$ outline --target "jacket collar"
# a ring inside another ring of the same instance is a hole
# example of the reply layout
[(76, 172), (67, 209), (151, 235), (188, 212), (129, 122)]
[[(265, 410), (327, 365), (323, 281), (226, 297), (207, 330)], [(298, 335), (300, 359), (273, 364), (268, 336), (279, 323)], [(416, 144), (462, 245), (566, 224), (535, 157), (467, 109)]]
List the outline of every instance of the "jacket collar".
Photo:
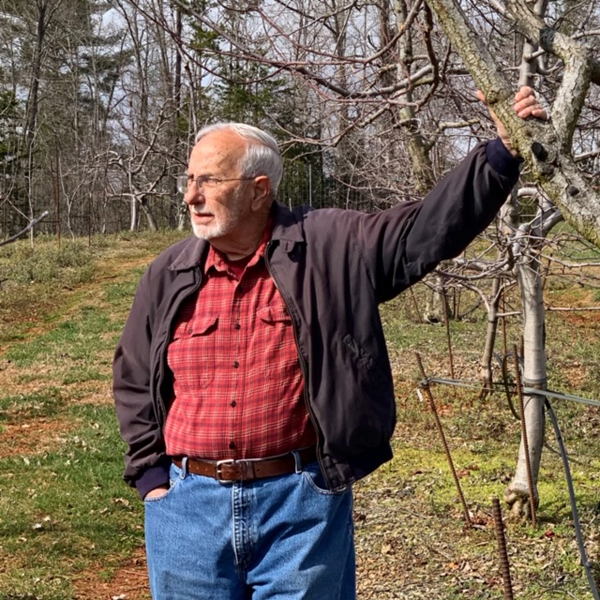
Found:
[(273, 202), (271, 210), (274, 224), (273, 234), (271, 239), (292, 242), (304, 242), (303, 221), (305, 215), (301, 213), (302, 208), (297, 208), (292, 211), (277, 202)]
[(194, 236), (187, 239), (183, 249), (168, 267), (169, 270), (177, 271), (186, 270), (193, 268), (204, 262), (208, 253), (210, 247), (207, 241)]
[[(295, 243), (304, 242), (302, 221), (305, 216), (303, 209), (290, 210), (277, 202), (273, 202), (272, 208), (273, 228), (272, 240), (281, 242), (284, 251), (290, 252)], [(178, 271), (191, 269), (205, 262), (210, 246), (206, 240), (190, 237), (182, 250), (168, 267), (169, 270)]]

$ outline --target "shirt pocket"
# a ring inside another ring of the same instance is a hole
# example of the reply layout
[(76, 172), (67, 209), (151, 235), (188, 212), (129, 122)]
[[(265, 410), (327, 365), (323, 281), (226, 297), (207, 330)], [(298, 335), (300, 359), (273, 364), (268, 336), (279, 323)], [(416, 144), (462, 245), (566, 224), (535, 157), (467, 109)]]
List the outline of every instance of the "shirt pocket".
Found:
[(268, 325), (277, 326), (277, 324), (281, 324), (283, 326), (292, 326), (291, 318), (284, 305), (270, 305), (260, 309), (257, 313), (259, 320)]
[(257, 310), (257, 328), (260, 332), (259, 339), (263, 346), (261, 353), (264, 357), (264, 374), (268, 377), (288, 378), (296, 373), (299, 367), (292, 320), (284, 304), (272, 304)]
[(214, 315), (197, 317), (190, 321), (181, 323), (175, 328), (172, 341), (169, 347), (168, 358), (169, 366), (174, 376), (175, 388), (188, 393), (192, 393), (196, 390), (206, 388), (214, 380), (216, 368), (217, 348), (217, 339), (219, 323), (219, 317)]

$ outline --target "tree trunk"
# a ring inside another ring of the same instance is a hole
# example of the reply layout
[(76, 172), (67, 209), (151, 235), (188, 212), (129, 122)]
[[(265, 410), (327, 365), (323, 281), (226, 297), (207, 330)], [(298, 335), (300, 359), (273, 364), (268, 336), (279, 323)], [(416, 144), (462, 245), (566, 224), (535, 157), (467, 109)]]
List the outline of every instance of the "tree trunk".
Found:
[[(521, 294), (523, 318), (523, 386), (546, 389), (545, 312), (543, 302), (543, 281), (541, 276), (537, 250), (544, 235), (536, 243), (529, 243), (527, 248), (523, 247), (524, 259), (519, 261), (516, 266), (516, 272)], [(527, 457), (524, 439), (521, 437), (517, 467), (514, 477), (505, 491), (505, 500), (512, 507), (511, 512), (516, 516), (527, 516), (531, 510), (529, 499), (533, 493), (536, 507), (539, 502), (537, 483), (544, 439), (545, 428), (544, 395), (524, 395), (523, 408), (525, 423), (529, 453)], [(518, 86), (533, 85), (533, 75), (538, 71), (536, 59), (530, 58), (538, 48), (526, 40), (524, 45)], [(545, 13), (547, 0), (537, 0), (534, 7), (536, 14), (540, 16)], [(543, 231), (544, 201), (536, 213), (542, 222), (539, 232)], [(529, 460), (534, 490), (529, 490), (529, 478), (527, 470), (527, 459)]]
[(188, 216), (189, 212), (187, 206), (182, 206), (178, 209), (177, 218), (177, 231), (183, 231), (187, 225), (189, 227), (189, 221)]
[(131, 204), (130, 209), (131, 207), (130, 218), (130, 231), (132, 232), (136, 231), (138, 219), (138, 203), (134, 195), (132, 193), (131, 198)]
[(142, 211), (146, 217), (149, 229), (152, 231), (157, 231), (158, 229), (156, 222), (148, 204), (147, 196), (143, 195), (140, 200), (140, 207)]
[[(543, 302), (543, 286), (539, 271), (539, 264), (534, 252), (528, 252), (527, 258), (516, 266), (517, 276), (521, 292), (523, 316), (523, 386), (542, 389), (546, 389), (545, 313)], [(539, 500), (537, 483), (544, 439), (544, 426), (545, 420), (543, 395), (524, 395), (524, 412), (533, 484), (533, 492), (536, 504)], [(521, 439), (516, 472), (513, 479), (505, 491), (504, 498), (512, 508), (512, 513), (517, 516), (526, 516), (529, 512), (529, 497), (532, 492), (529, 488), (525, 451), (523, 439)]]
[(423, 315), (423, 319), (427, 322), (432, 324), (444, 322), (444, 314), (448, 315), (448, 318), (452, 318), (453, 314), (447, 300), (446, 295), (442, 292), (444, 284), (444, 278), (440, 276), (435, 276), (435, 288), (428, 289), (425, 309)]
[[(410, 159), (410, 171), (414, 180), (416, 193), (423, 196), (433, 189), (435, 182), (433, 167), (429, 152), (429, 147), (420, 129), (413, 104), (414, 100), (412, 92), (409, 88), (405, 96), (406, 105), (399, 109), (400, 122), (403, 130), (408, 137), (407, 144), (407, 149)], [(413, 63), (412, 33), (409, 27), (400, 39), (400, 63), (398, 67), (398, 79), (402, 78), (405, 72), (410, 74)], [(405, 23), (408, 12), (406, 2), (402, 0), (395, 0), (394, 7), (399, 28)]]
[[(27, 187), (27, 194), (29, 210), (29, 217), (30, 221), (34, 219), (34, 188), (35, 152), (35, 138), (39, 107), (39, 87), (42, 65), (44, 42), (47, 27), (46, 16), (48, 6), (46, 1), (38, 1), (36, 4), (38, 10), (37, 17), (37, 31), (35, 48), (32, 63), (32, 72), (30, 89), (27, 106), (27, 118), (25, 131), (27, 151), (27, 165), (25, 175)], [(33, 227), (30, 231), (31, 241), (33, 244)]]

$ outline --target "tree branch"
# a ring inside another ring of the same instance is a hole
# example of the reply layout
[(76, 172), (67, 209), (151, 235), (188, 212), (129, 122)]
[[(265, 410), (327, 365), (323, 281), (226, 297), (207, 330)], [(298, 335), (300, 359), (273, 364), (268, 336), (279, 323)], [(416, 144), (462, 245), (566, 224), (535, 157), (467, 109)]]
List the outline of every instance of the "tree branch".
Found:
[(518, 26), (527, 37), (545, 50), (561, 58), (566, 65), (574, 54), (587, 54), (590, 67), (591, 81), (600, 86), (600, 61), (592, 55), (591, 49), (572, 38), (561, 33), (550, 27), (529, 9), (526, 3), (518, 0), (506, 0), (508, 10), (515, 20)]
[(0, 247), (7, 245), (14, 242), (21, 237), (31, 230), (34, 226), (49, 215), (49, 211), (44, 211), (40, 216), (30, 222), (23, 230), (9, 238), (0, 242)]
[[(579, 172), (571, 155), (571, 149), (564, 146), (565, 135), (560, 135), (552, 125), (534, 119), (522, 120), (512, 110), (513, 86), (505, 77), (479, 35), (470, 24), (460, 7), (452, 0), (426, 0), (436, 14), (449, 39), (461, 56), (477, 85), (484, 93), (488, 102), (505, 125), (513, 143), (527, 163), (533, 176), (562, 213), (566, 220), (587, 239), (600, 247), (600, 196)], [(565, 128), (576, 113), (576, 109), (566, 117), (558, 121)], [(569, 86), (574, 87), (569, 82), (565, 88), (565, 95)]]

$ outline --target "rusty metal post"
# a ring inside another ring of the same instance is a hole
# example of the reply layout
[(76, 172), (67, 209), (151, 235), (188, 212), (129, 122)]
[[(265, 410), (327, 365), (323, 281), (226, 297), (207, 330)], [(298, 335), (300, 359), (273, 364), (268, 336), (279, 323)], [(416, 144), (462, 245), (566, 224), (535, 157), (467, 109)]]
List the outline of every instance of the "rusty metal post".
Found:
[(500, 569), (503, 580), (504, 590), (504, 596), (505, 600), (514, 600), (510, 573), (510, 569), (504, 533), (504, 529), (499, 499), (495, 496), (492, 500), (493, 518), (494, 518), (495, 530), (499, 551)]
[[(502, 331), (503, 335), (502, 338), (503, 356), (507, 356), (507, 331), (506, 318), (504, 315), (502, 318)], [(506, 304), (505, 297), (503, 292), (501, 299), (501, 309), (503, 314), (506, 313)]]
[(455, 378), (453, 359), (452, 345), (450, 327), (450, 321), (448, 311), (448, 307), (447, 296), (445, 291), (442, 287), (442, 295), (443, 311), (444, 321), (446, 332), (447, 344), (449, 359), (450, 374), (452, 380)]
[(460, 484), (454, 465), (439, 416), (435, 404), (427, 379), (421, 358), (419, 353), (415, 353), (416, 358), (423, 380), (422, 386), (428, 401), (429, 406), (433, 414), (442, 443), (454, 480), (459, 498), (462, 505), (465, 522), (467, 527), (472, 528), (472, 523), (468, 509)]
[(535, 502), (535, 498), (528, 441), (525, 414), (524, 397), (522, 381), (519, 366), (519, 362), (517, 350), (517, 346), (514, 345), (513, 350), (514, 356), (516, 385), (517, 393), (519, 400), (521, 429), (526, 461), (526, 466), (528, 481), (530, 506), (532, 525), (535, 529), (537, 526), (537, 520)]
[(409, 287), (409, 292), (411, 296), (418, 319), (420, 324), (424, 322), (414, 293), (413, 286)]

